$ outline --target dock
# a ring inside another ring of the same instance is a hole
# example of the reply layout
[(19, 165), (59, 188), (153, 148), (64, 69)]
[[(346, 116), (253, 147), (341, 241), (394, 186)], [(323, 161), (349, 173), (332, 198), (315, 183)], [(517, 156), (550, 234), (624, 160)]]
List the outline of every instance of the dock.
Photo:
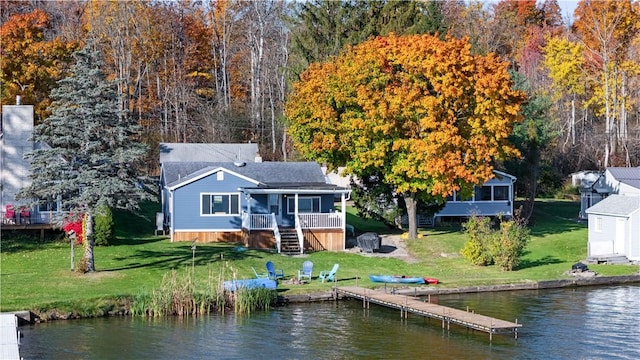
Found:
[(0, 314), (0, 359), (13, 360), (20, 360), (21, 358), (19, 354), (19, 342), (20, 334), (18, 330), (18, 317), (14, 314), (8, 313)]
[(449, 330), (452, 323), (469, 329), (476, 330), (488, 333), (491, 342), (494, 334), (513, 334), (517, 340), (518, 330), (523, 325), (516, 322), (511, 322), (482, 315), (472, 312), (439, 305), (424, 301), (412, 296), (394, 294), (379, 290), (373, 290), (354, 286), (352, 287), (336, 287), (335, 290), (341, 296), (362, 300), (364, 308), (368, 309), (371, 303), (400, 310), (400, 317), (407, 318), (409, 313), (415, 314), (428, 318), (439, 320), (442, 322), (442, 328)]

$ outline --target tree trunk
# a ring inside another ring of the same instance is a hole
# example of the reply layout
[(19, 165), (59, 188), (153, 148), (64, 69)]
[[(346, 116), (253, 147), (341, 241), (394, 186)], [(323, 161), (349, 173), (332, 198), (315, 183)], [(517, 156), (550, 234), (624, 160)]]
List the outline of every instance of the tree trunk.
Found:
[(409, 231), (409, 239), (417, 239), (417, 202), (415, 198), (415, 193), (411, 193), (406, 195), (405, 193), (404, 198), (407, 210), (408, 221)]
[(86, 216), (84, 239), (85, 261), (86, 267), (85, 272), (95, 272), (94, 253), (94, 244), (93, 221), (93, 217), (91, 211), (87, 211)]

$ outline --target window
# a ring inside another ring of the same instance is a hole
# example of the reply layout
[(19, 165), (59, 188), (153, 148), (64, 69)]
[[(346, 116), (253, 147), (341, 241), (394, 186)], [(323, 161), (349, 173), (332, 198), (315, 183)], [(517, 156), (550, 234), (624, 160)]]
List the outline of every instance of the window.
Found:
[(475, 190), (475, 201), (490, 201), (492, 200), (491, 193), (492, 191), (491, 186), (483, 186), (481, 187), (476, 187)]
[[(298, 213), (320, 213), (320, 197), (298, 197)], [(291, 196), (287, 198), (288, 210), (288, 214), (295, 214), (295, 196)]]
[(496, 186), (493, 188), (494, 192), (494, 200), (509, 200), (509, 187), (507, 186)]
[(595, 227), (594, 225), (595, 232), (602, 232), (603, 222), (603, 218), (601, 217), (595, 217)]
[(58, 202), (49, 200), (46, 202), (40, 203), (38, 208), (39, 212), (50, 212), (48, 211), (57, 212), (58, 210)]
[(201, 194), (201, 215), (237, 215), (240, 213), (239, 194)]

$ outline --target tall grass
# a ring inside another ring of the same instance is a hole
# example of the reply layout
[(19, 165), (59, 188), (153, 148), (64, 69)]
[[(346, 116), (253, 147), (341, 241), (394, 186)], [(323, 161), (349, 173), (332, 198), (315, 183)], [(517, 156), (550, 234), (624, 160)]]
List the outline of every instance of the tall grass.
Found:
[(153, 317), (174, 316), (198, 316), (207, 315), (213, 312), (223, 312), (229, 308), (233, 308), (234, 312), (238, 314), (243, 313), (247, 314), (255, 310), (269, 310), (277, 298), (275, 291), (263, 288), (257, 289), (247, 289), (241, 288), (234, 292), (225, 291), (223, 285), (226, 271), (230, 268), (228, 264), (221, 268), (217, 275), (212, 268), (206, 281), (197, 281), (193, 272), (187, 271), (179, 275), (175, 269), (165, 274), (159, 287), (150, 291), (142, 291), (135, 296), (132, 302), (130, 310), (132, 316), (149, 316)]

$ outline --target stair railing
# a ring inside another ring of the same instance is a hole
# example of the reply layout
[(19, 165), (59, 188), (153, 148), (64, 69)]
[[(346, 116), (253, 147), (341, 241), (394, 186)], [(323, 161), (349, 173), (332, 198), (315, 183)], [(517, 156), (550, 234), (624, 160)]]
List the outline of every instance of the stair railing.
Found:
[(277, 222), (276, 216), (273, 212), (271, 215), (272, 217), (271, 221), (272, 225), (272, 228), (276, 242), (276, 246), (278, 254), (282, 253), (281, 252), (281, 236)]
[(296, 233), (298, 238), (300, 249), (300, 253), (303, 254), (304, 252), (304, 234), (303, 234), (301, 225), (300, 216), (298, 215), (299, 216), (295, 216), (295, 225)]

